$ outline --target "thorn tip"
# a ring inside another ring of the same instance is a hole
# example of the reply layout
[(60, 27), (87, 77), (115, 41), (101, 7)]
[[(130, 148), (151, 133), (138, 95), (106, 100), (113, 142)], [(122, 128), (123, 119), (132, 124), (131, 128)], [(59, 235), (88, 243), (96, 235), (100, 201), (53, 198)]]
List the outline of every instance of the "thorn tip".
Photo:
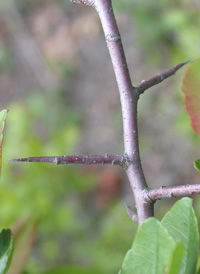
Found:
[(13, 162), (18, 160), (16, 159), (6, 159), (6, 161), (10, 161)]

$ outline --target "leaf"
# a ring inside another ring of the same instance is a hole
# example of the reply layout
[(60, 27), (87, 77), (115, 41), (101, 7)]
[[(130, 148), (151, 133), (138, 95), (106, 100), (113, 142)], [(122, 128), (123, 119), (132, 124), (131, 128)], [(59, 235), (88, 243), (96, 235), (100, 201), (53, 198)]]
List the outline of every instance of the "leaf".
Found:
[(183, 76), (181, 89), (185, 96), (185, 104), (187, 112), (190, 117), (191, 125), (198, 135), (200, 136), (200, 59), (199, 59), (189, 64), (187, 69), (184, 76)]
[(14, 248), (14, 244), (12, 235), (11, 230), (7, 229), (3, 229), (1, 233), (0, 234), (0, 274), (2, 274), (6, 273), (10, 265)]
[(4, 110), (0, 111), (0, 174), (1, 174), (2, 158), (2, 153), (3, 137), (3, 133), (5, 128), (5, 124), (8, 111), (9, 110)]
[(157, 274), (164, 273), (168, 264), (169, 264), (171, 258), (171, 254), (174, 249), (176, 244), (174, 239), (170, 236), (168, 232), (159, 221), (154, 218), (150, 218), (144, 222), (138, 229), (131, 249), (127, 253), (121, 269), (120, 274), (149, 274), (149, 273), (153, 274)]
[(183, 242), (186, 248), (182, 262), (180, 274), (195, 273), (196, 265), (197, 264), (198, 250), (199, 237), (198, 230), (197, 220), (192, 207), (192, 199), (185, 197), (178, 201), (167, 213), (164, 217), (162, 221), (163, 226), (168, 230), (170, 234), (176, 242)]
[(194, 161), (193, 164), (197, 171), (200, 172), (200, 159), (198, 159)]
[(182, 261), (185, 250), (185, 247), (183, 243), (181, 242), (177, 244), (171, 256), (171, 260), (169, 266), (169, 271), (166, 273), (171, 274), (180, 274), (181, 263)]

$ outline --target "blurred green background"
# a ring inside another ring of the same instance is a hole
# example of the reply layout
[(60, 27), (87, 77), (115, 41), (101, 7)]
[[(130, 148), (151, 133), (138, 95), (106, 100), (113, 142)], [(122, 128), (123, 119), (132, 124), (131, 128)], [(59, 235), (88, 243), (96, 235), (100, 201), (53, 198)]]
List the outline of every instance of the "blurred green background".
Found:
[[(125, 174), (122, 170), (114, 167), (56, 166), (50, 164), (16, 163), (5, 162), (5, 158), (13, 158), (33, 156), (49, 156), (73, 154), (90, 154), (123, 153), (121, 112), (118, 92), (100, 24), (95, 11), (88, 7), (73, 4), (66, 0), (54, 1), (34, 0), (0, 0), (0, 109), (9, 108), (3, 151), (3, 163), (0, 187), (0, 228), (12, 227), (15, 237), (15, 254), (9, 274), (117, 273), (127, 250), (132, 242), (136, 226), (127, 216), (123, 202), (133, 206), (132, 194)], [(113, 4), (123, 41), (132, 79), (134, 85), (183, 61), (198, 59), (200, 50), (199, 19), (200, 3), (196, 0), (176, 0), (150, 1), (114, 0)], [(139, 120), (140, 146), (143, 166), (150, 187), (155, 187), (179, 184), (198, 183), (200, 176), (192, 165), (193, 160), (200, 157), (199, 138), (192, 129), (183, 105), (183, 97), (179, 89), (184, 68), (174, 76), (143, 94), (139, 104)], [(159, 201), (156, 207), (156, 217), (160, 218), (175, 201)], [(195, 200), (196, 214), (200, 215), (198, 207), (200, 203), (198, 196)]]

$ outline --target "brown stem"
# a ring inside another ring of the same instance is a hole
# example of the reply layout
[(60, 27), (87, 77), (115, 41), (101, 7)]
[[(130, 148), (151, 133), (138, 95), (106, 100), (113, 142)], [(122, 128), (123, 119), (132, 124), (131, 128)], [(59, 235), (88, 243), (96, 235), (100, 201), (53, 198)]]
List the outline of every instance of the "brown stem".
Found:
[(147, 186), (144, 176), (141, 164), (139, 152), (138, 140), (137, 117), (137, 107), (138, 95), (133, 89), (125, 56), (120, 34), (117, 25), (113, 11), (112, 6), (111, 0), (95, 0), (94, 5), (95, 8), (98, 13), (104, 32), (107, 45), (109, 51), (113, 66), (119, 90), (122, 110), (125, 154), (127, 154), (130, 161), (129, 167), (127, 169), (127, 173), (134, 196), (136, 208), (137, 208), (138, 224), (142, 223), (146, 218), (153, 216), (153, 204), (150, 202), (148, 203), (143, 199), (142, 192)]
[(31, 157), (25, 158), (11, 159), (7, 159), (8, 161), (17, 162), (35, 162), (52, 163), (57, 165), (64, 164), (83, 164), (87, 165), (94, 164), (108, 164), (117, 165), (121, 166), (125, 168), (129, 165), (129, 161), (126, 156), (120, 155), (112, 155), (106, 154), (103, 156), (99, 155), (95, 155), (77, 156), (79, 155), (73, 156), (65, 156), (67, 155), (62, 156), (42, 157)]
[(196, 184), (194, 185), (183, 185), (168, 187), (162, 187), (155, 189), (145, 189), (143, 193), (146, 198), (144, 198), (148, 201), (155, 201), (163, 198), (182, 197), (188, 196), (196, 194), (200, 194), (200, 184)]

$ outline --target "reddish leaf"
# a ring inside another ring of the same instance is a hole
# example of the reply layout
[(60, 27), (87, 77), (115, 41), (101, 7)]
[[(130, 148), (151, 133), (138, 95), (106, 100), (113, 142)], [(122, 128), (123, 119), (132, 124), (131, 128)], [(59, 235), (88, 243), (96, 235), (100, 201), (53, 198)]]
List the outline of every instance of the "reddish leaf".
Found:
[(182, 80), (182, 84), (181, 89), (185, 96), (185, 104), (187, 112), (190, 117), (191, 125), (198, 135), (200, 136), (200, 59), (190, 63)]

